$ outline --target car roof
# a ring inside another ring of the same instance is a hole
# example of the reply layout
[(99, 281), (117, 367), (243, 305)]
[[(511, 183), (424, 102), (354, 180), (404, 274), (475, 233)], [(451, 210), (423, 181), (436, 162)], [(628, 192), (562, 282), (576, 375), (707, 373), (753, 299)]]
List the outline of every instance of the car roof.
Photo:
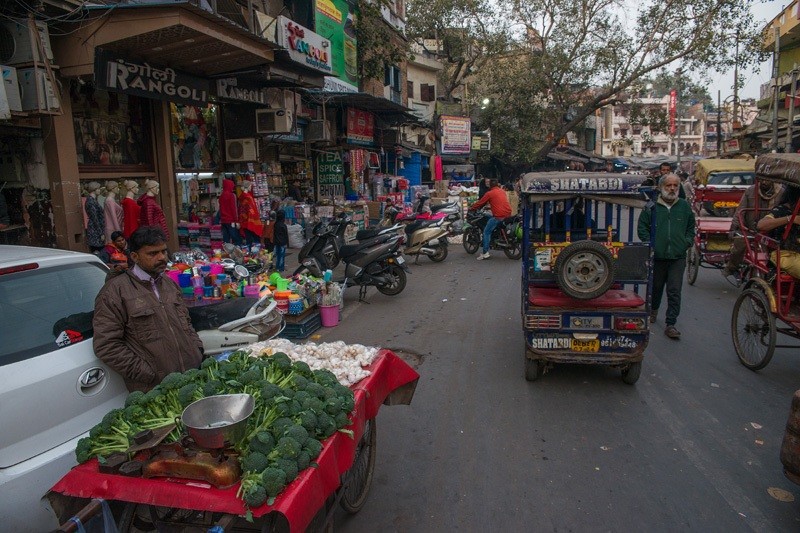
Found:
[(65, 264), (84, 262), (95, 262), (102, 263), (99, 258), (92, 254), (49, 248), (8, 245), (0, 245), (0, 267), (5, 267), (34, 262), (50, 265)]

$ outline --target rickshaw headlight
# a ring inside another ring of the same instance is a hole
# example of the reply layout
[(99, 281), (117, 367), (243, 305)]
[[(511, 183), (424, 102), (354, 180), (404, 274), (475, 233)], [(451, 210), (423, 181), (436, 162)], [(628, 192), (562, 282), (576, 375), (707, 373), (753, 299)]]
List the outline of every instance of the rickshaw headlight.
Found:
[(615, 317), (614, 322), (614, 330), (642, 330), (646, 329), (647, 323), (646, 319), (642, 318), (624, 317)]

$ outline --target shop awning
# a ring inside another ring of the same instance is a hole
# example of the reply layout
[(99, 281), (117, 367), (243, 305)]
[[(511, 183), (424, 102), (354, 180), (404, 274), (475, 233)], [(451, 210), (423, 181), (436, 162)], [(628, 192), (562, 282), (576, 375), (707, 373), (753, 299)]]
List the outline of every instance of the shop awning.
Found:
[(101, 48), (156, 65), (170, 68), (205, 78), (261, 67), (272, 63), (277, 45), (256, 35), (231, 19), (221, 16), (188, 2), (179, 1), (163, 4), (116, 4), (112, 6), (97, 6), (90, 9), (91, 14), (79, 24), (65, 24), (60, 28), (65, 36), (53, 38), (62, 42), (59, 64), (61, 74), (68, 77), (93, 74), (95, 48)]
[(353, 107), (365, 111), (372, 112), (386, 122), (396, 124), (420, 123), (420, 119), (414, 114), (412, 110), (385, 98), (377, 97), (367, 93), (357, 92), (331, 92), (319, 90), (307, 90), (306, 92), (312, 101), (332, 107)]
[(573, 155), (555, 151), (552, 151), (547, 154), (547, 158), (558, 161), (569, 161), (585, 163), (589, 162), (589, 159)]
[(572, 146), (567, 146), (564, 151), (573, 152), (579, 156), (587, 158), (589, 162), (597, 164), (602, 164), (606, 162), (606, 159), (592, 152)]

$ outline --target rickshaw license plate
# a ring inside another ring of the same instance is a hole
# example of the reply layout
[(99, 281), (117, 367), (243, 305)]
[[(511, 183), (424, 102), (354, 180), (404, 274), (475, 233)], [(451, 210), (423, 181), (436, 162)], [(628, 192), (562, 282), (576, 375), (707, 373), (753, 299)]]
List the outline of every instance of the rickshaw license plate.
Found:
[(587, 340), (571, 339), (571, 350), (578, 352), (598, 352), (600, 347), (600, 340), (598, 339)]

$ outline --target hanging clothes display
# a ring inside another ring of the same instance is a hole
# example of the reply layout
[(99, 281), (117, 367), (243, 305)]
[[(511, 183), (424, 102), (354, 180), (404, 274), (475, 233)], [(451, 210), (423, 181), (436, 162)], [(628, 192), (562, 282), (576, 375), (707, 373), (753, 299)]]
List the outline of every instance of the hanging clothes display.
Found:
[(97, 200), (93, 195), (89, 195), (86, 199), (85, 208), (88, 220), (86, 231), (86, 240), (87, 246), (93, 251), (101, 249), (105, 246), (105, 218), (103, 209)]
[(158, 183), (149, 179), (146, 183), (147, 192), (138, 200), (139, 205), (141, 209), (139, 217), (139, 226), (156, 226), (160, 227), (164, 233), (165, 237), (169, 240), (170, 234), (167, 225), (165, 216), (161, 207), (156, 200), (155, 196), (159, 191), (159, 187)]

